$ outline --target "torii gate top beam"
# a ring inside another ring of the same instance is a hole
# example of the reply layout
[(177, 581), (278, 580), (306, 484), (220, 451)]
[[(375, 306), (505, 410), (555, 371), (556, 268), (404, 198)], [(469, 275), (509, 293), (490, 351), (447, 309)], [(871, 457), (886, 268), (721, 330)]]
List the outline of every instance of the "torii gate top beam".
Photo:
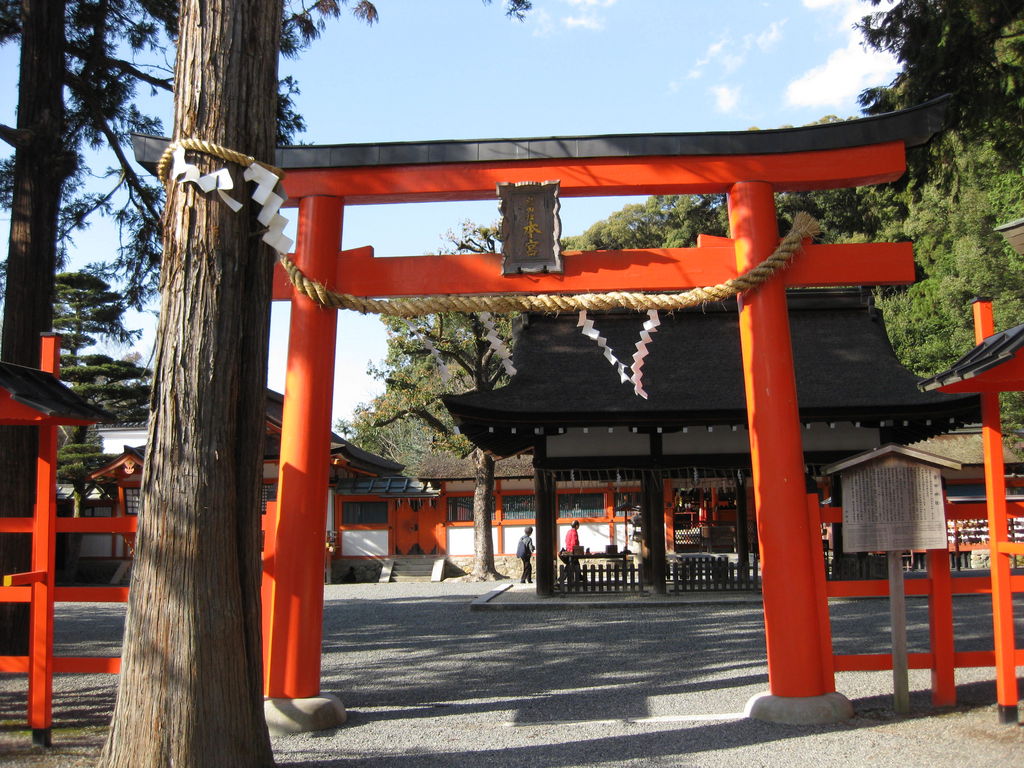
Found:
[[(857, 186), (894, 180), (904, 172), (904, 149), (926, 143), (941, 127), (948, 97), (943, 97), (911, 109), (856, 120), (802, 127), (759, 131), (625, 135), (358, 144), (286, 147), (278, 149), (276, 163), (288, 173), (283, 185), (291, 199), (320, 195), (343, 197), (346, 205), (492, 199), (496, 183), (558, 178), (563, 197), (725, 192), (736, 181), (755, 180), (770, 182), (777, 192)], [(136, 160), (152, 170), (168, 142), (163, 137), (135, 136)]]

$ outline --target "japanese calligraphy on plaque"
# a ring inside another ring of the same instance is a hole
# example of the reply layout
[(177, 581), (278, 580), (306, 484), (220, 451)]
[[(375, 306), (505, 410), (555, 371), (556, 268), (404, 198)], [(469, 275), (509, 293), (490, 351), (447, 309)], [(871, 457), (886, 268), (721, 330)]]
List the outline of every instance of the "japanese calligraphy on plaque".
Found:
[(941, 474), (939, 469), (897, 456), (888, 456), (869, 463), (848, 469), (842, 473), (843, 525), (844, 548), (849, 552), (896, 551), (919, 549), (945, 549), (947, 545)]
[(499, 207), (502, 217), (500, 228), (502, 242), (503, 274), (550, 272), (562, 273), (562, 262), (559, 241), (561, 233), (559, 191), (559, 181), (540, 182), (497, 183), (497, 193), (501, 199)]

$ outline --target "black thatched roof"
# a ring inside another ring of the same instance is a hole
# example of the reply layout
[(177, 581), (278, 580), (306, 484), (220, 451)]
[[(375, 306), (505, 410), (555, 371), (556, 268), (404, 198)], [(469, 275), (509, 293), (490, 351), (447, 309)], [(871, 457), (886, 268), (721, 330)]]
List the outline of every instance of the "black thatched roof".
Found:
[(111, 421), (111, 416), (104, 411), (90, 404), (50, 373), (36, 369), (8, 363), (0, 363), (0, 388), (8, 392), (12, 400), (27, 406), (54, 421), (65, 424), (107, 422)]
[[(736, 304), (728, 302), (662, 316), (644, 365), (644, 381), (649, 400), (634, 396), (631, 384), (623, 384), (594, 341), (581, 335), (576, 314), (528, 315), (515, 347), (514, 362), (518, 372), (507, 386), (495, 391), (448, 396), (443, 399), (464, 433), (477, 444), (502, 456), (531, 447), (537, 433), (575, 426), (624, 426), (668, 431), (686, 426), (747, 423)], [(951, 419), (957, 424), (978, 419), (978, 398), (919, 391), (917, 378), (897, 362), (880, 316), (858, 290), (796, 291), (790, 294), (790, 317), (801, 419), (806, 422), (859, 421), (864, 426), (889, 427), (885, 439), (907, 443), (948, 429)], [(591, 314), (619, 359), (629, 363), (645, 315), (629, 312)]]

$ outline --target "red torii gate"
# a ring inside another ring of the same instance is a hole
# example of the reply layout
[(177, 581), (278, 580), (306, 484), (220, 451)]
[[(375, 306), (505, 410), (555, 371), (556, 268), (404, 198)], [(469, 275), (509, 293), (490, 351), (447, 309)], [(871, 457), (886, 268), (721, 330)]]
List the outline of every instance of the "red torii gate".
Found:
[[(893, 181), (905, 172), (905, 148), (927, 142), (941, 125), (944, 99), (911, 110), (844, 123), (775, 131), (322, 147), (281, 149), (277, 162), (289, 171), (283, 186), (300, 211), (294, 262), (308, 276), (337, 292), (369, 297), (630, 290), (680, 291), (737, 276), (766, 258), (779, 242), (773, 193), (856, 186)], [(740, 326), (761, 560), (770, 693), (753, 704), (751, 716), (787, 722), (829, 722), (850, 715), (850, 703), (835, 691), (825, 595), (812, 545), (818, 534), (808, 518), (800, 428), (785, 296), (786, 286), (912, 283), (914, 274), (911, 244), (809, 246), (793, 267), (743, 299)], [(565, 274), (501, 276), (499, 255), (471, 255), (374, 259), (368, 248), (339, 253), (344, 207), (355, 204), (473, 200), (493, 198), (497, 183), (541, 181), (558, 178), (563, 196), (726, 193), (732, 240), (710, 238), (699, 248), (564, 254)], [(274, 564), (265, 593), (270, 599), (265, 683), (267, 698), (290, 701), (319, 698), (323, 592), (322, 567), (327, 471), (336, 316), (281, 282), (274, 298), (292, 300), (276, 528), (267, 557)], [(539, 564), (538, 591), (550, 588), (551, 564)], [(152, 151), (137, 145), (137, 155), (154, 158), (163, 149), (155, 139)]]

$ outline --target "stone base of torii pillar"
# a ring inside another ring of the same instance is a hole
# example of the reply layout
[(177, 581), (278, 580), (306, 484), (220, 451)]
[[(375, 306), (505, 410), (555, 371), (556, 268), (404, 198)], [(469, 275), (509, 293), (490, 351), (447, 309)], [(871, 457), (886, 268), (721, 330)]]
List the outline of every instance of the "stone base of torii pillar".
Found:
[(770, 722), (794, 725), (810, 725), (842, 722), (852, 717), (854, 712), (851, 702), (841, 693), (831, 692), (819, 696), (801, 697), (786, 697), (765, 693), (755, 695), (747, 703), (744, 714), (750, 718)]
[(345, 723), (347, 719), (347, 712), (339, 698), (330, 694), (322, 694), (315, 697), (297, 699), (283, 698), (265, 698), (264, 709), (269, 732), (272, 736), (276, 736), (334, 728)]

